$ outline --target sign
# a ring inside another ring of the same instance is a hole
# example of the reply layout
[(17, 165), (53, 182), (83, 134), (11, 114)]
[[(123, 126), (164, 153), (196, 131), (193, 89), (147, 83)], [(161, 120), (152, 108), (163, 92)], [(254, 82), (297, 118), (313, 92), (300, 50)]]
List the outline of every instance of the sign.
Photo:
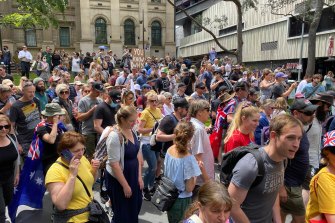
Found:
[(142, 69), (144, 66), (145, 62), (144, 51), (143, 49), (133, 48), (131, 52), (132, 52), (132, 56), (131, 67), (133, 68)]
[(299, 63), (287, 63), (286, 65), (286, 69), (299, 69)]

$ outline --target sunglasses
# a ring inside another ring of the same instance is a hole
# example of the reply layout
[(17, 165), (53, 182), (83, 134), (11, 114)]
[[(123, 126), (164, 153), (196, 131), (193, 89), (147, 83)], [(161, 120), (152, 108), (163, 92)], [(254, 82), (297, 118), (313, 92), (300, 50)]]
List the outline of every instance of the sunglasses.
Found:
[(147, 100), (150, 102), (154, 103), (158, 103), (158, 100)]
[(90, 93), (90, 90), (85, 90), (84, 93)]
[(60, 91), (61, 96), (62, 95), (67, 94), (69, 94), (69, 91)]
[(2, 125), (4, 126), (0, 125), (0, 130), (5, 129), (9, 129), (10, 127), (10, 125)]

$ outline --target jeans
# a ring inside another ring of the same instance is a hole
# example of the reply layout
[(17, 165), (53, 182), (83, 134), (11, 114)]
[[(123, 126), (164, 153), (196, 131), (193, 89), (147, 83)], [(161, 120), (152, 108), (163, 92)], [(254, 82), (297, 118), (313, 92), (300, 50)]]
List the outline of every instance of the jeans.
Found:
[(4, 223), (6, 221), (6, 217), (5, 215), (6, 211), (6, 207), (10, 202), (13, 196), (14, 192), (14, 179), (13, 177), (9, 177), (11, 178), (1, 184), (0, 182), (0, 223)]
[(144, 184), (144, 188), (152, 188), (154, 184), (156, 170), (157, 168), (157, 159), (156, 152), (152, 150), (150, 144), (143, 144), (142, 147), (142, 151), (144, 160), (147, 162), (148, 166), (148, 167), (144, 174), (144, 180), (143, 178)]

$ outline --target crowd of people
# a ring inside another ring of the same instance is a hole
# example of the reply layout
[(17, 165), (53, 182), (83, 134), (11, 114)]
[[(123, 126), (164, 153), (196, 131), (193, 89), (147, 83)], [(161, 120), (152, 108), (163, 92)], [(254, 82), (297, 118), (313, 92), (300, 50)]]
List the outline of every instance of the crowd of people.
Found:
[[(285, 222), (287, 215), (292, 215), (292, 222), (299, 223), (308, 222), (312, 223), (335, 222), (335, 119), (333, 119), (334, 91), (334, 74), (330, 71), (324, 77), (320, 74), (306, 74), (300, 83), (288, 81), (290, 73), (282, 67), (275, 69), (252, 70), (233, 63), (229, 57), (218, 58), (214, 49), (199, 62), (199, 66), (193, 65), (189, 59), (166, 56), (162, 59), (147, 57), (141, 70), (131, 64), (131, 50), (125, 49), (120, 66), (115, 63), (117, 59), (113, 52), (102, 49), (96, 53), (74, 52), (70, 57), (66, 52), (53, 51), (48, 47), (35, 58), (38, 77), (29, 79), (33, 58), (26, 46), (18, 53), (22, 75), (19, 85), (15, 85), (6, 65), (0, 67), (0, 223), (6, 221), (5, 211), (14, 196), (14, 189), (20, 182), (20, 171), (25, 169), (25, 160), (39, 158), (42, 162), (46, 188), (49, 192), (55, 209), (55, 219), (63, 219), (58, 222), (94, 222), (87, 207), (93, 201), (92, 188), (95, 181), (100, 183), (100, 195), (114, 223), (137, 222), (143, 200), (150, 201), (163, 176), (171, 179), (179, 192), (179, 196), (167, 213), (169, 223), (184, 222), (188, 223), (245, 222), (260, 223)], [(221, 163), (222, 155), (235, 151), (239, 146), (257, 146), (264, 168), (264, 176), (258, 184), (254, 184), (260, 168), (258, 161), (250, 152), (236, 163), (230, 183), (226, 189), (215, 176), (215, 167)], [(98, 148), (104, 151), (103, 159), (98, 153)], [(36, 142), (43, 148), (36, 152)]]

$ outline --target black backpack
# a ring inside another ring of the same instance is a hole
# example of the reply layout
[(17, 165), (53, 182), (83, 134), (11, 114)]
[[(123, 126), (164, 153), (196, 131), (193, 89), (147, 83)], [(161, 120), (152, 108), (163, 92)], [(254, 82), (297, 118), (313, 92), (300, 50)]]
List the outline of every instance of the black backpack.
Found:
[(264, 162), (260, 152), (258, 149), (258, 146), (253, 144), (253, 145), (244, 146), (238, 147), (231, 151), (223, 155), (220, 172), (220, 182), (226, 186), (227, 187), (228, 187), (233, 176), (233, 170), (235, 166), (241, 158), (243, 158), (246, 154), (251, 153), (255, 158), (257, 162), (258, 168), (258, 174), (255, 180), (251, 186), (251, 188), (257, 186), (263, 179), (265, 172)]

